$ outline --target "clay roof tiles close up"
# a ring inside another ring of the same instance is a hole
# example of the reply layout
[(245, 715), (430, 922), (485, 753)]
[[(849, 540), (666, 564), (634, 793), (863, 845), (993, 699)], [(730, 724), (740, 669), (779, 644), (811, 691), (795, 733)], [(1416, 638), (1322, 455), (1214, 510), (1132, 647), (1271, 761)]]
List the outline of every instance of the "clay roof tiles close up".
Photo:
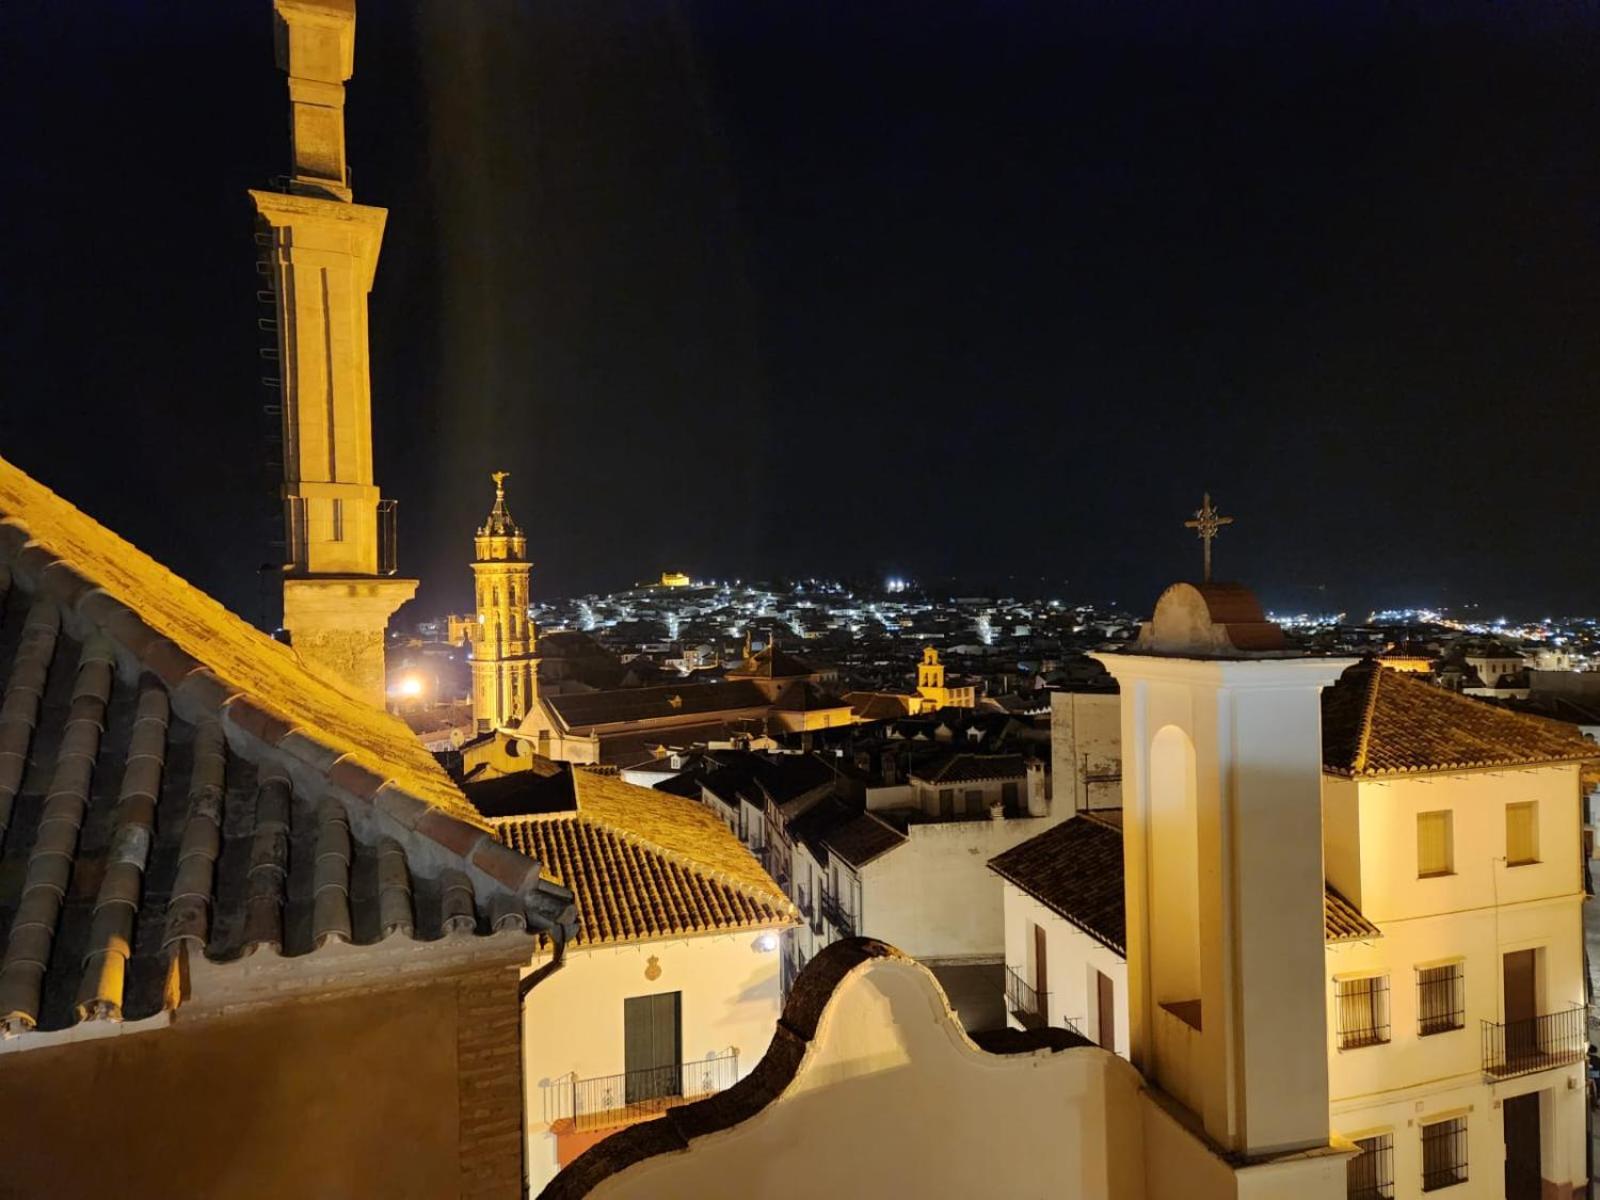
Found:
[(1563, 723), (1500, 708), (1368, 661), (1350, 667), (1322, 696), (1324, 769), (1333, 774), (1356, 777), (1503, 766), (1526, 766), (1600, 758), (1600, 748)]
[(500, 837), (512, 847), (539, 860), (548, 875), (574, 892), (578, 920), (577, 945), (592, 945), (790, 925), (799, 920), (792, 904), (749, 852), (714, 814), (697, 802), (628, 783), (615, 777), (576, 769), (577, 812), (497, 818), (494, 822)]
[(0, 1029), (7, 1037), (55, 1031), (92, 1020), (137, 1020), (170, 1010), (188, 996), (174, 975), (182, 963), (227, 963), (259, 953), (291, 959), (337, 943), (363, 947), (398, 935), (417, 940), (571, 925), (571, 894), (539, 878), (539, 864), (504, 847), (401, 722), (309, 674), (293, 654), (10, 465), (0, 459)]

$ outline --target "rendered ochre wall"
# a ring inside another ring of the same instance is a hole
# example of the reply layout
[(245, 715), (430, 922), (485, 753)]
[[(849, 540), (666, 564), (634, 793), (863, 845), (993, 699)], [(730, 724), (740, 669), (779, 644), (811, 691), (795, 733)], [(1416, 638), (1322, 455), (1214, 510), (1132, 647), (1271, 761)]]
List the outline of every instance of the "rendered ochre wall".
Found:
[[(228, 1017), (176, 1021), (170, 1027), (0, 1056), (0, 1197), (116, 1197), (120, 1200), (225, 1197), (235, 1200), (362, 1196), (451, 1196), (516, 1197), (520, 1190), (514, 973), (501, 970), (494, 979), (474, 974), (423, 986), (296, 1002)], [(477, 1118), (460, 1105), (462, 1058), (480, 1056), (490, 1075), (474, 1081)], [(511, 1120), (510, 1146), (476, 1139), (483, 1121)], [(511, 1044), (509, 1057), (477, 1042), (480, 1033)], [(467, 1175), (462, 1151), (488, 1174), (476, 1181)]]

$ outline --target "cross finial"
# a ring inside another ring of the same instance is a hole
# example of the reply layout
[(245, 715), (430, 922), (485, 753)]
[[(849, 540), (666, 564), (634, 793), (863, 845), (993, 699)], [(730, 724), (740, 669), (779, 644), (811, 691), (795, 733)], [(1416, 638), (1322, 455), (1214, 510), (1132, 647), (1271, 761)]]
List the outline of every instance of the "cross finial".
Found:
[(1221, 515), (1213, 505), (1208, 491), (1203, 496), (1202, 507), (1194, 512), (1194, 518), (1185, 522), (1185, 527), (1195, 529), (1203, 544), (1204, 582), (1211, 582), (1211, 571), (1212, 542), (1222, 526), (1233, 524), (1234, 518)]
[(504, 496), (504, 480), (509, 477), (510, 472), (498, 470), (491, 473), (491, 477), (495, 485), (496, 491), (496, 500), (503, 500)]

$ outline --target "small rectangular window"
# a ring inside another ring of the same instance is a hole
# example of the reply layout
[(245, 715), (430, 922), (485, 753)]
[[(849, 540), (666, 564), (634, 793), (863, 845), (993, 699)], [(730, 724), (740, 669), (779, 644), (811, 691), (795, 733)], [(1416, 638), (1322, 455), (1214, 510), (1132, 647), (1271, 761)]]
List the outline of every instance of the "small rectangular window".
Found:
[(1387, 1043), (1390, 1039), (1389, 1012), (1389, 980), (1387, 974), (1336, 981), (1336, 1009), (1338, 1048), (1342, 1050)]
[(1392, 1200), (1393, 1192), (1392, 1134), (1388, 1133), (1355, 1140), (1360, 1153), (1347, 1163), (1347, 1200)]
[(1508, 803), (1506, 807), (1506, 854), (1508, 867), (1538, 863), (1538, 807), (1536, 801)]
[(1419, 813), (1417, 817), (1417, 853), (1419, 878), (1453, 874), (1453, 828), (1452, 813), (1448, 810)]
[(342, 499), (334, 498), (331, 502), (331, 541), (340, 542), (344, 540), (344, 524)]
[(1455, 963), (1436, 967), (1422, 968), (1417, 970), (1419, 1035), (1424, 1036), (1464, 1028), (1464, 974), (1462, 964)]
[(1467, 1181), (1467, 1123), (1465, 1117), (1457, 1117), (1424, 1125), (1421, 1130), (1423, 1169), (1423, 1191), (1428, 1192), (1453, 1186)]

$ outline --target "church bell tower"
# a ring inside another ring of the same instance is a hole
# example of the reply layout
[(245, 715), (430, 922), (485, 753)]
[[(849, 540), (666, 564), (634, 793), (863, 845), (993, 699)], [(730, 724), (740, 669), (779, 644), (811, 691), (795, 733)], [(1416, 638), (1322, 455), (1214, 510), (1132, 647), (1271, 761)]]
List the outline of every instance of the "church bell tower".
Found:
[(504, 483), (508, 472), (494, 471), (495, 499), (485, 524), (476, 531), (474, 571), (477, 621), (472, 637), (473, 718), (480, 732), (517, 725), (533, 706), (537, 696), (536, 634), (528, 615), (531, 568), (526, 555), (526, 536), (511, 516), (506, 505)]
[(417, 581), (395, 578), (394, 502), (382, 499), (373, 477), (368, 331), (368, 307), (387, 210), (353, 203), (345, 151), (344, 115), (345, 81), (353, 74), (354, 0), (274, 0), (276, 59), (288, 76), (293, 170), (281, 190), (251, 190), (262, 240), (269, 245), (269, 277), (275, 299), (282, 396), (285, 548), (282, 622), (297, 653), (310, 669), (381, 706), (385, 696), (384, 640), (389, 618), (415, 591)]

